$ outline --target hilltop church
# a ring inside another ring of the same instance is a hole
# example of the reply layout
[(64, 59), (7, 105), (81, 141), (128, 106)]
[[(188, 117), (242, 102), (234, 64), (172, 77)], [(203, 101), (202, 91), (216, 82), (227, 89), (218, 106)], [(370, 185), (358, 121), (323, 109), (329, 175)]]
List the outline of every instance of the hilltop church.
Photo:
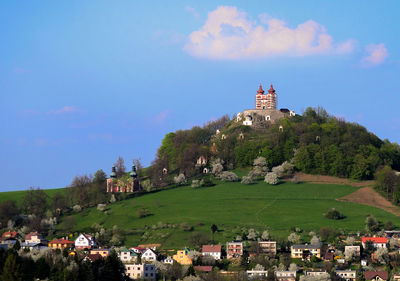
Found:
[(271, 83), (270, 89), (266, 95), (260, 83), (259, 88), (255, 96), (255, 109), (247, 109), (242, 112), (237, 114), (237, 122), (243, 122), (244, 125), (258, 127), (263, 127), (269, 124), (274, 124), (279, 120), (286, 117), (291, 117), (295, 116), (295, 111), (284, 108), (277, 110), (277, 100), (278, 100), (276, 92)]

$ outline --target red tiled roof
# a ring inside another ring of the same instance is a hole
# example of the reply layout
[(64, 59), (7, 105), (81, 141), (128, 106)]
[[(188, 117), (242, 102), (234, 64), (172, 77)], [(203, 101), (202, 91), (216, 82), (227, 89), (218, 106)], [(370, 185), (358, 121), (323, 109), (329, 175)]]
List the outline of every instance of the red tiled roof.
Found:
[(38, 232), (30, 232), (30, 233), (26, 235), (25, 240), (30, 240), (32, 236), (39, 236)]
[(203, 245), (202, 248), (202, 252), (221, 252), (221, 245)]
[(388, 272), (386, 271), (365, 271), (365, 279), (372, 279), (377, 276), (378, 276), (383, 279), (386, 280), (388, 280)]
[(373, 243), (388, 243), (388, 241), (386, 237), (362, 237), (362, 243), (364, 243), (368, 241), (372, 242)]
[(99, 259), (102, 259), (102, 256), (100, 254), (96, 253), (97, 254), (89, 254), (83, 259), (88, 259), (92, 262), (93, 262)]
[(212, 270), (212, 266), (194, 266), (194, 269), (198, 271), (207, 272), (211, 272)]
[(59, 239), (56, 239), (49, 242), (49, 244), (74, 244), (74, 241), (67, 240), (63, 238)]
[(15, 238), (19, 235), (18, 232), (12, 231), (8, 231), (2, 234), (3, 239), (4, 238)]

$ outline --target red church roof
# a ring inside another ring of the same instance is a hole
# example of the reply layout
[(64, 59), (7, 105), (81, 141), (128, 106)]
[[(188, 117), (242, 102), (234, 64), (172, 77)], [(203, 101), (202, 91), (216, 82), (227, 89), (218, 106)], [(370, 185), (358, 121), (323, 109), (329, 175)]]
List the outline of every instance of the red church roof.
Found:
[(270, 89), (267, 91), (270, 93), (274, 93), (275, 91), (272, 84), (271, 83)]
[(362, 243), (365, 243), (369, 241), (373, 243), (386, 243), (384, 244), (388, 243), (388, 241), (386, 237), (362, 237)]
[(261, 83), (257, 92), (257, 94), (264, 94), (264, 89), (263, 91), (262, 86)]

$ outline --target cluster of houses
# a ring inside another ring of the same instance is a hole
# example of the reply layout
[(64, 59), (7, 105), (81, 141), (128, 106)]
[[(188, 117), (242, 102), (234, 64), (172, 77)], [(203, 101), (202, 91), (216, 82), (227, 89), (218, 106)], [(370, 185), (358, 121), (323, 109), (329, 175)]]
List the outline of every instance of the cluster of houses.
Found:
[[(117, 251), (118, 256), (124, 265), (126, 274), (131, 279), (156, 280), (156, 261), (171, 265), (176, 262), (182, 265), (193, 265), (189, 249), (185, 248), (177, 251), (172, 255), (165, 251), (158, 251), (162, 244), (143, 244), (136, 247), (127, 248)], [(26, 235), (23, 243), (21, 235), (14, 231), (3, 232), (0, 242), (0, 248), (8, 249), (20, 241), (21, 248), (40, 250), (46, 248), (68, 250), (70, 255), (83, 254), (83, 261), (91, 262), (106, 258), (110, 253), (110, 249), (99, 248), (93, 236), (82, 232), (73, 242), (67, 237), (48, 241), (35, 231)], [(334, 261), (338, 264), (346, 264), (344, 257), (335, 255), (335, 250), (333, 246), (318, 244), (296, 244), (291, 246), (290, 253), (292, 259), (300, 259), (304, 261), (310, 261), (314, 257), (326, 261)], [(224, 258), (231, 260), (239, 259), (243, 256), (245, 249), (245, 242), (239, 241), (227, 242), (224, 252), (221, 245), (202, 245), (201, 257), (207, 256), (215, 260), (220, 260)], [(356, 257), (360, 257), (361, 266), (367, 266), (367, 259), (361, 259), (361, 247), (366, 248), (368, 243), (376, 249), (386, 248), (388, 244), (388, 237), (361, 237), (360, 245), (351, 245), (345, 246), (345, 252), (352, 251)], [(265, 254), (271, 256), (277, 256), (277, 241), (257, 241), (257, 252), (251, 252), (249, 257), (259, 254)], [(388, 271), (374, 271), (364, 270), (364, 280), (385, 281), (389, 279)], [(295, 281), (298, 276), (297, 270), (274, 271), (274, 278), (279, 281)], [(353, 270), (340, 268), (335, 271), (338, 278), (347, 281), (355, 281), (360, 273)], [(249, 279), (267, 279), (269, 272), (261, 267), (246, 271)], [(329, 276), (327, 271), (319, 269), (303, 270), (304, 276)], [(194, 266), (195, 271), (206, 273), (213, 271), (213, 266)], [(219, 271), (221, 274), (234, 275), (239, 272)], [(394, 274), (393, 280), (400, 281), (400, 275)], [(371, 257), (373, 259), (374, 252)]]

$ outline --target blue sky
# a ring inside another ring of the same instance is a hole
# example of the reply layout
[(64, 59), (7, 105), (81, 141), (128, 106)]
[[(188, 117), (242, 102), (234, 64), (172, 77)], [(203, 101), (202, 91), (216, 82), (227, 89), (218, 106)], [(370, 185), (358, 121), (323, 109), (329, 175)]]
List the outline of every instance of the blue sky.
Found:
[(226, 114), (230, 115), (254, 106), (254, 96), (261, 82), (265, 89), (272, 82), (278, 94), (278, 106), (292, 109), (300, 113), (308, 106), (323, 106), (331, 114), (359, 123), (383, 139), (400, 143), (400, 118), (398, 114), (400, 81), (400, 19), (397, 12), (400, 8), (398, 1), (361, 1), (198, 1), (1, 1), (0, 6), (0, 130), (0, 159), (1, 191), (23, 189), (31, 186), (44, 188), (61, 187), (68, 185), (76, 174), (93, 173), (100, 168), (109, 173), (112, 165), (121, 154), (129, 167), (132, 158), (141, 158), (145, 166), (150, 164), (163, 137), (168, 132), (191, 127)]

